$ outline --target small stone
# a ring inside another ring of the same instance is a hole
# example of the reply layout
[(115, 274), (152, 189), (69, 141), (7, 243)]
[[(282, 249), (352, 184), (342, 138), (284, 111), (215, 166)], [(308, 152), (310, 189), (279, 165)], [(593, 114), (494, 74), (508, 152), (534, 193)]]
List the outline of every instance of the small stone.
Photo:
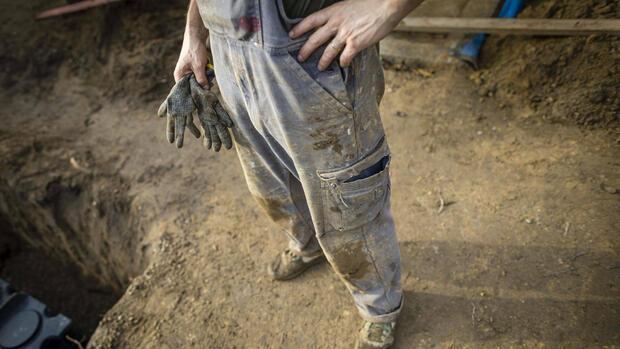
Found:
[(482, 85), (483, 81), (480, 76), (479, 74), (475, 73), (471, 75), (470, 75), (469, 79), (476, 85), (478, 86)]
[(601, 189), (608, 193), (613, 194), (615, 194), (619, 191), (616, 188), (606, 184), (602, 183), (601, 185)]
[(399, 110), (399, 111), (396, 112), (396, 116), (399, 117), (407, 117), (408, 115), (408, 114), (404, 112)]

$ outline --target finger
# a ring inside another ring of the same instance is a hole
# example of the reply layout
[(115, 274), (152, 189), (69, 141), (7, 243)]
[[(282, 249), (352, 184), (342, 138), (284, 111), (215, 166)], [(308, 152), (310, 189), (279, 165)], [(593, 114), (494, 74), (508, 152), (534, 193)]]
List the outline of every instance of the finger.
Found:
[(175, 123), (176, 131), (176, 144), (177, 148), (181, 148), (183, 146), (184, 134), (186, 123), (186, 117), (184, 116), (180, 116), (175, 118), (176, 120), (176, 125)]
[(319, 71), (325, 70), (338, 55), (344, 46), (344, 42), (341, 42), (338, 38), (334, 38), (330, 43), (325, 49), (319, 61), (318, 66)]
[(167, 127), (166, 129), (167, 139), (169, 143), (173, 143), (174, 142), (175, 130), (174, 118), (172, 116), (168, 115), (167, 118)]
[(221, 105), (222, 104), (218, 103), (215, 106), (215, 110), (220, 120), (225, 126), (229, 128), (233, 126), (233, 124), (232, 120), (229, 115), (226, 111)]
[(175, 83), (176, 83), (185, 76), (191, 73), (193, 71), (187, 68), (179, 69), (175, 69), (174, 74)]
[(188, 125), (187, 125), (190, 131), (197, 139), (200, 138), (201, 134), (200, 130), (198, 128), (194, 123), (193, 118), (191, 115), (188, 122)]
[(157, 114), (159, 117), (163, 117), (166, 115), (167, 111), (167, 98), (160, 106), (158, 110)]
[(332, 28), (329, 24), (322, 27), (312, 34), (304, 44), (300, 50), (297, 59), (302, 62), (306, 60), (314, 51), (327, 42), (333, 37), (337, 34), (337, 28)]
[(204, 89), (209, 89), (210, 85), (205, 73), (205, 67), (203, 66), (201, 67), (197, 65), (193, 66), (193, 70), (195, 77), (196, 80), (200, 86)]
[(217, 132), (216, 128), (214, 126), (210, 125), (209, 128), (209, 130), (211, 138), (213, 145), (213, 150), (217, 152), (219, 152), (220, 149), (222, 144), (221, 140), (218, 135)]
[(346, 45), (340, 56), (340, 66), (344, 68), (349, 66), (355, 57), (362, 50), (357, 46), (358, 45), (354, 42), (349, 41)]
[(292, 29), (289, 33), (289, 37), (292, 39), (296, 39), (309, 31), (313, 29), (323, 25), (327, 22), (329, 18), (327, 8), (320, 11), (314, 13), (308, 16), (294, 27)]
[(219, 138), (223, 144), (226, 148), (227, 149), (231, 149), (232, 145), (232, 140), (229, 132), (227, 128), (223, 125), (219, 123), (217, 124), (216, 125), (216, 129), (218, 133)]

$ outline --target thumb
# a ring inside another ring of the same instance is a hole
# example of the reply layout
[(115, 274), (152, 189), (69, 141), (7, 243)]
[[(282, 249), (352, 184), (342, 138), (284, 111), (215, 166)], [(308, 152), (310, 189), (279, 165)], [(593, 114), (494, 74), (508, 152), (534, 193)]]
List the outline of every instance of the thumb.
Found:
[(208, 90), (210, 87), (210, 85), (205, 73), (205, 68), (203, 67), (194, 67), (193, 71), (197, 81), (200, 86), (204, 89)]

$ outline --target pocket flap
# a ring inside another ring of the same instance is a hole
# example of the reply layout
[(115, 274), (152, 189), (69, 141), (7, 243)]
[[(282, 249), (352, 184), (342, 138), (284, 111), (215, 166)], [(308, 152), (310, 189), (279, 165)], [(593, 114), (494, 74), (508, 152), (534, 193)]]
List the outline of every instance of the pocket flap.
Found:
[(330, 181), (343, 182), (351, 178), (360, 174), (364, 170), (372, 166), (385, 157), (389, 155), (389, 149), (384, 137), (382, 137), (375, 148), (370, 153), (351, 165), (340, 169), (324, 170), (317, 170), (317, 175), (324, 181), (328, 182)]

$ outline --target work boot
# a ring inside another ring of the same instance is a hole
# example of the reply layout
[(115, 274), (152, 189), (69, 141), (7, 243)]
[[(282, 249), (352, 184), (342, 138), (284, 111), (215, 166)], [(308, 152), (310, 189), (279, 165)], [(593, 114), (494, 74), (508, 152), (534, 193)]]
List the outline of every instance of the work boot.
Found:
[(322, 253), (312, 257), (304, 257), (296, 254), (289, 249), (287, 249), (277, 255), (275, 259), (268, 266), (268, 274), (274, 278), (272, 279), (283, 281), (293, 279), (310, 267), (323, 261), (324, 257)]
[(360, 329), (355, 349), (382, 349), (391, 348), (394, 341), (395, 322), (387, 323), (378, 323), (364, 320)]

